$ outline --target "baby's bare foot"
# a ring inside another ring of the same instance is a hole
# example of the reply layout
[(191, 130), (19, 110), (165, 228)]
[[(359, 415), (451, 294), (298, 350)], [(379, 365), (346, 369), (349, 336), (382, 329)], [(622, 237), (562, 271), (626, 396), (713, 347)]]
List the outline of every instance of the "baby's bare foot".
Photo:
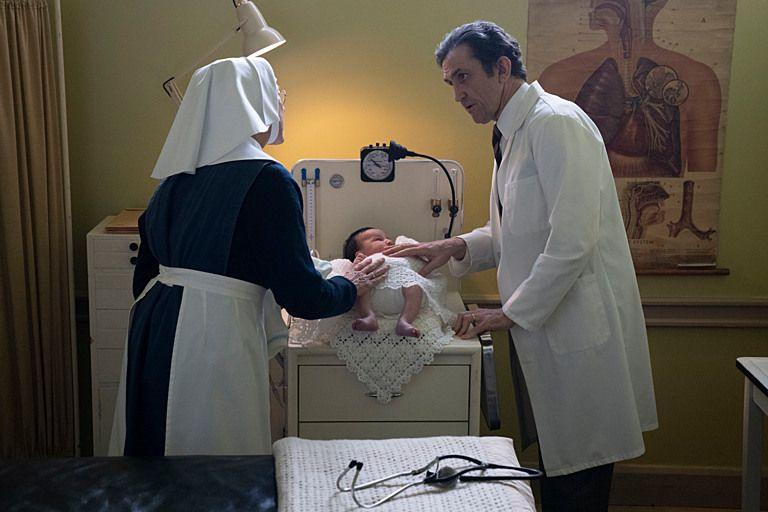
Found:
[(398, 321), (395, 330), (396, 334), (400, 336), (413, 337), (420, 337), (420, 331), (411, 324), (405, 320), (401, 317)]
[(364, 331), (377, 331), (379, 327), (377, 319), (373, 313), (369, 315), (355, 320), (352, 325), (353, 330)]

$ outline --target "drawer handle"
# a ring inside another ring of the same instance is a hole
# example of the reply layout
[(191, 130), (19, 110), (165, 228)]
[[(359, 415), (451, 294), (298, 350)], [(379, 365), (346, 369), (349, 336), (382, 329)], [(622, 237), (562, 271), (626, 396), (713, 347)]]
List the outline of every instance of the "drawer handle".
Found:
[(137, 259), (137, 257), (133, 256), (132, 256), (129, 261), (130, 261), (131, 265), (136, 265)]
[[(394, 392), (396, 393), (392, 393), (391, 397), (394, 398), (398, 398), (402, 396), (403, 396), (403, 392)], [(377, 398), (377, 394), (374, 392), (366, 392), (365, 395), (372, 398)]]
[(129, 245), (129, 249), (132, 251), (134, 251), (138, 250), (139, 246), (136, 242), (131, 242)]

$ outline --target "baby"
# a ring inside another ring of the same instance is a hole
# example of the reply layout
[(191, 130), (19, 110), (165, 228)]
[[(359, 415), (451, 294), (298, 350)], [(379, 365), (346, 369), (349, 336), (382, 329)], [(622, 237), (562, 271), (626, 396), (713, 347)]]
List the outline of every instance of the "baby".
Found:
[[(350, 234), (344, 244), (343, 257), (350, 261), (354, 261), (358, 257), (363, 257), (377, 255), (385, 259), (380, 253), (394, 244), (381, 229), (370, 227), (363, 227)], [(408, 286), (398, 286), (403, 300), (403, 305), (395, 329), (396, 335), (411, 337), (418, 337), (422, 334), (413, 324), (421, 308), (424, 296), (424, 292), (420, 286), (415, 284)], [(385, 281), (368, 294), (358, 299), (355, 306), (355, 311), (358, 317), (352, 324), (353, 329), (361, 331), (376, 331), (379, 327), (377, 317), (373, 310), (374, 294), (380, 294), (385, 289), (393, 289), (393, 283)], [(405, 272), (416, 272), (412, 267), (414, 258), (387, 258), (390, 268), (390, 272), (387, 279), (396, 279)], [(380, 306), (387, 301), (379, 301)]]

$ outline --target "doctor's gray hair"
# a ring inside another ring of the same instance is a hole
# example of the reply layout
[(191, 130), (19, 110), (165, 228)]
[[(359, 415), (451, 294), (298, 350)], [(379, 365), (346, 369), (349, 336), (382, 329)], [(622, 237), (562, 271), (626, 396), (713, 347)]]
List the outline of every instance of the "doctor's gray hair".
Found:
[(354, 261), (356, 254), (358, 250), (358, 246), (356, 238), (361, 233), (370, 229), (375, 229), (369, 226), (360, 228), (352, 232), (347, 238), (344, 243), (343, 248), (343, 257), (350, 261)]
[(527, 76), (518, 41), (499, 26), (492, 22), (479, 20), (457, 27), (447, 34), (438, 46), (435, 52), (436, 62), (441, 67), (448, 53), (461, 44), (467, 44), (472, 51), (474, 56), (479, 60), (488, 76), (492, 75), (493, 67), (501, 56), (507, 56), (511, 62), (511, 76), (525, 80)]

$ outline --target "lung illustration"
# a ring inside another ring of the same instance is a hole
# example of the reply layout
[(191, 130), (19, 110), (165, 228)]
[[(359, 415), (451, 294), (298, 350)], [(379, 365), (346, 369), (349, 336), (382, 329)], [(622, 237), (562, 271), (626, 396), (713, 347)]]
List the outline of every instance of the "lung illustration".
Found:
[(688, 98), (688, 86), (671, 67), (658, 64), (647, 58), (639, 58), (630, 83), (630, 91), (626, 90), (615, 60), (610, 58), (604, 61), (586, 81), (577, 95), (576, 102), (594, 121), (600, 130), (608, 150), (614, 175), (618, 177), (681, 177), (683, 172), (681, 155), (679, 106)]

